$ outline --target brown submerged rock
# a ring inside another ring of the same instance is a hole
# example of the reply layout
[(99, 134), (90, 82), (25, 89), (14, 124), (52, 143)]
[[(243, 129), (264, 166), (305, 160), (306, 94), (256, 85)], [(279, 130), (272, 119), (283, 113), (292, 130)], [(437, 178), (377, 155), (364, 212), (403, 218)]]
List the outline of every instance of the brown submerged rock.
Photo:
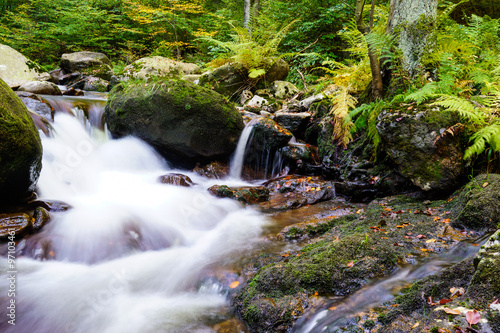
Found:
[(14, 232), (16, 241), (21, 236), (31, 231), (32, 227), (31, 219), (27, 214), (21, 213), (14, 214), (0, 214), (0, 239), (5, 239), (9, 236), (11, 232)]
[(214, 185), (207, 190), (214, 195), (221, 198), (229, 198), (237, 200), (245, 204), (254, 204), (267, 201), (269, 198), (269, 189), (263, 186), (249, 187), (229, 187), (225, 185)]
[(229, 173), (229, 166), (220, 162), (213, 162), (209, 164), (202, 167), (201, 168), (198, 164), (193, 170), (193, 171), (200, 175), (210, 179), (222, 179), (227, 177)]
[(161, 183), (173, 185), (187, 187), (194, 185), (194, 184), (191, 179), (187, 176), (182, 174), (175, 173), (171, 173), (169, 174), (163, 175), (158, 178)]

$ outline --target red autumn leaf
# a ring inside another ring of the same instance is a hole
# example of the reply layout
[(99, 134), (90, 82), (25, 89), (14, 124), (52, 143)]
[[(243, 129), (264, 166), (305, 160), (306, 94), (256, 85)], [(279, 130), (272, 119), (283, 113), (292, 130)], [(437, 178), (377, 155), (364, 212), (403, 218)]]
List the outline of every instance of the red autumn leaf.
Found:
[(451, 299), (442, 299), (439, 301), (439, 305), (443, 305), (448, 303), (452, 301)]
[(481, 317), (480, 313), (478, 311), (474, 310), (470, 311), (469, 310), (466, 314), (466, 319), (470, 326), (478, 323), (480, 321)]
[(397, 214), (401, 214), (405, 212), (402, 210), (400, 210), (393, 213)]

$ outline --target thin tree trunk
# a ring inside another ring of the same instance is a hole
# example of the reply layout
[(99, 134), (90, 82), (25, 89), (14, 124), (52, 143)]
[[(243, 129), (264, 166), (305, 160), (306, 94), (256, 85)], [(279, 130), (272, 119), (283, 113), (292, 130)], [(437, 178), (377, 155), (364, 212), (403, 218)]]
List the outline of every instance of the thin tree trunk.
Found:
[(247, 29), (249, 33), (251, 33), (250, 26), (250, 18), (251, 4), (251, 0), (244, 0), (244, 11), (243, 26)]
[[(380, 60), (379, 60), (375, 50), (373, 49), (372, 45), (368, 44), (368, 54), (370, 62), (370, 66), (372, 75), (372, 92), (374, 100), (380, 100), (383, 96), (383, 83), (381, 71)], [(363, 19), (363, 11), (365, 4), (366, 0), (357, 0), (356, 5), (355, 15), (356, 19), (357, 27), (360, 32), (365, 35), (369, 33), (373, 25), (373, 17), (375, 5), (375, 0), (371, 0), (370, 19), (370, 23), (367, 27)]]

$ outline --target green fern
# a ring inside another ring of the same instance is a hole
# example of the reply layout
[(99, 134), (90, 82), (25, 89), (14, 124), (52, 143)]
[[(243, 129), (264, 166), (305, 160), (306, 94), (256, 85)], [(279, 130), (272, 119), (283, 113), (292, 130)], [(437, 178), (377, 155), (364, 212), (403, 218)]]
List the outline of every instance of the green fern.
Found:
[(438, 100), (429, 106), (439, 106), (443, 107), (447, 110), (455, 112), (463, 119), (471, 122), (477, 125), (484, 123), (485, 117), (485, 112), (477, 107), (469, 101), (463, 98), (457, 96), (451, 95), (442, 95)]
[(493, 150), (498, 152), (500, 147), (500, 123), (496, 123), (483, 128), (474, 134), (470, 139), (473, 143), (466, 151), (464, 155), (464, 159), (468, 159), (476, 155), (478, 155), (484, 152), (488, 143), (491, 146)]
[(331, 119), (334, 129), (333, 128), (332, 138), (344, 147), (352, 140), (352, 129), (354, 125), (348, 111), (356, 107), (357, 99), (350, 94), (348, 87), (339, 87), (330, 97), (333, 103), (333, 105), (328, 115)]

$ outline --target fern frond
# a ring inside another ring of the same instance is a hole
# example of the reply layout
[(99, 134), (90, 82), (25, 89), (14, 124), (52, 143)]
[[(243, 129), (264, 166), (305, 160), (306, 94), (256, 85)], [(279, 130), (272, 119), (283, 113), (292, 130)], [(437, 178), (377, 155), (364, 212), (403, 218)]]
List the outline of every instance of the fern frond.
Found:
[(481, 124), (484, 120), (484, 112), (475, 106), (474, 104), (467, 100), (458, 96), (450, 95), (442, 95), (440, 99), (429, 105), (432, 106), (440, 106), (450, 111), (453, 111), (458, 113), (460, 117), (468, 121), (470, 121), (476, 124)]
[(421, 89), (413, 93), (409, 94), (405, 97), (405, 102), (413, 101), (419, 104), (428, 100), (428, 99), (432, 99), (436, 97), (437, 95), (438, 86), (436, 82), (431, 82), (422, 87)]
[(500, 124), (497, 123), (483, 128), (477, 132), (472, 136), (470, 141), (473, 141), (473, 144), (466, 150), (464, 155), (464, 159), (468, 159), (475, 155), (480, 154), (485, 151), (487, 143), (496, 151), (498, 151), (500, 147)]
[(357, 99), (350, 94), (348, 86), (347, 88), (342, 86), (332, 94), (331, 98), (334, 103), (329, 113), (334, 127), (332, 135), (333, 139), (339, 142), (344, 148), (352, 139), (351, 131), (354, 125), (348, 111), (356, 107)]

